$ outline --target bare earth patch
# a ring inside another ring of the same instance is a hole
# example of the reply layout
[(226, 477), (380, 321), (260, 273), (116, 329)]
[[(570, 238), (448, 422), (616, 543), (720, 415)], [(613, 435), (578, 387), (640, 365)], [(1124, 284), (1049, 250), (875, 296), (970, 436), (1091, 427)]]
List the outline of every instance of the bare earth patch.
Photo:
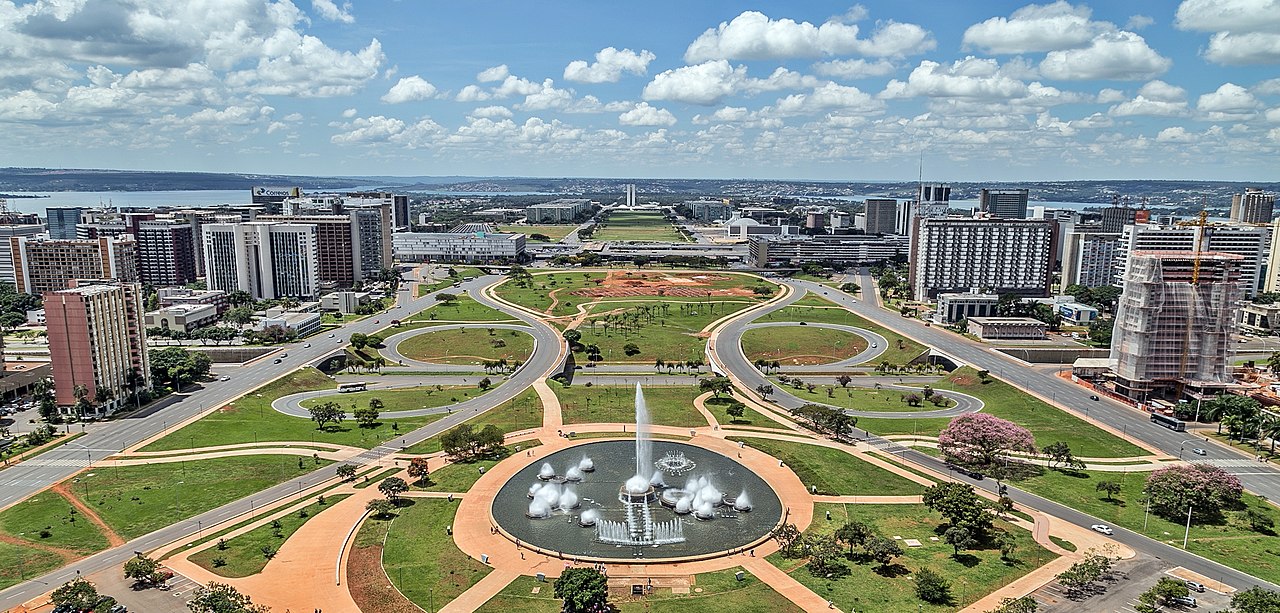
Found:
[(751, 289), (742, 287), (724, 288), (715, 288), (708, 285), (713, 282), (731, 280), (730, 276), (703, 274), (685, 275), (662, 272), (642, 272), (613, 270), (608, 273), (605, 279), (599, 281), (595, 287), (575, 290), (569, 293), (576, 296), (609, 297), (666, 296), (682, 298), (704, 298), (708, 296), (754, 296)]
[(362, 613), (421, 613), (420, 609), (401, 595), (392, 585), (381, 565), (383, 547), (378, 545), (353, 548), (348, 559), (347, 568), (348, 588), (353, 599)]

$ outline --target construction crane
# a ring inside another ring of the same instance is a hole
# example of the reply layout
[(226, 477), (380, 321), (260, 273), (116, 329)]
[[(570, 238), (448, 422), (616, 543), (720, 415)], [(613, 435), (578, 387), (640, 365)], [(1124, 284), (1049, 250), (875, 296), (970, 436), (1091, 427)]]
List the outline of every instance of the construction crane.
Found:
[[(1191, 282), (1193, 297), (1192, 305), (1194, 306), (1196, 288), (1199, 283), (1201, 260), (1207, 226), (1207, 204), (1202, 198), (1202, 209), (1196, 221), (1186, 224), (1198, 227), (1195, 237), (1194, 254), (1193, 258)], [(1185, 332), (1179, 371), (1181, 375), (1179, 381), (1177, 398), (1182, 399), (1185, 393), (1186, 381), (1186, 368), (1189, 356), (1191, 338), (1195, 324), (1193, 320), (1193, 314), (1189, 313)]]
[(1199, 229), (1197, 235), (1195, 247), (1195, 256), (1193, 262), (1192, 280), (1191, 282), (1193, 286), (1198, 284), (1201, 262), (1201, 255), (1205, 238), (1205, 232), (1207, 225), (1207, 210), (1203, 207), (1196, 224)]

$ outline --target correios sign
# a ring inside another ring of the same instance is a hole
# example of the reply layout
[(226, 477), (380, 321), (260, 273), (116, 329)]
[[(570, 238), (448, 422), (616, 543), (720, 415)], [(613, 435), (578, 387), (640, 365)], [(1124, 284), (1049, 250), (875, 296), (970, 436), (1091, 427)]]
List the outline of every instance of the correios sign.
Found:
[(290, 198), (301, 197), (301, 188), (297, 187), (252, 187), (252, 196), (257, 197), (267, 197)]

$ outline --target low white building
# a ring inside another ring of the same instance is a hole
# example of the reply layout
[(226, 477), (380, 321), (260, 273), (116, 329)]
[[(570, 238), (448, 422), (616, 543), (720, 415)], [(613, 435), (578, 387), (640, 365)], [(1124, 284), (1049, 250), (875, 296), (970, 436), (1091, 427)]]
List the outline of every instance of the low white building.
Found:
[(358, 292), (345, 291), (341, 292), (335, 292), (322, 296), (320, 302), (322, 311), (335, 311), (344, 314), (351, 314), (355, 312), (359, 306), (366, 304), (371, 301), (371, 296), (369, 292)]
[(479, 232), (457, 233), (429, 233), (406, 232), (393, 234), (393, 251), (397, 260), (409, 262), (437, 261), (444, 262), (477, 262), (518, 261), (524, 258), (526, 238), (524, 234)]
[(309, 313), (285, 312), (277, 315), (264, 317), (258, 321), (258, 330), (264, 330), (273, 326), (277, 326), (289, 330), (295, 331), (299, 337), (318, 332), (321, 326), (321, 314), (314, 312)]
[(1280, 303), (1266, 304), (1259, 304), (1248, 302), (1240, 309), (1240, 324), (1243, 329), (1254, 332), (1271, 333), (1280, 329)]
[(1045, 323), (1035, 319), (1026, 317), (973, 317), (967, 319), (968, 332), (977, 336), (983, 340), (1042, 340), (1046, 338), (1047, 327)]
[(1072, 302), (1058, 305), (1057, 309), (1063, 320), (1073, 325), (1082, 326), (1089, 325), (1099, 317), (1099, 311), (1094, 307), (1075, 302)]
[(182, 304), (165, 307), (144, 314), (144, 323), (147, 328), (153, 328), (157, 327), (169, 330), (181, 330), (187, 333), (197, 328), (213, 324), (218, 319), (218, 311), (216, 306), (207, 304)]
[(943, 293), (938, 296), (938, 307), (933, 318), (936, 323), (949, 324), (973, 317), (991, 317), (996, 315), (999, 298), (997, 294), (980, 293), (975, 290), (963, 293)]

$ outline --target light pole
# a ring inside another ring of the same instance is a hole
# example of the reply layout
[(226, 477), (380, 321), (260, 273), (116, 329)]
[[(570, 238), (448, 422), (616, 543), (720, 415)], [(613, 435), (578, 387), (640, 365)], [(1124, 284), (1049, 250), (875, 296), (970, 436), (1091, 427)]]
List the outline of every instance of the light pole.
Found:
[(1191, 519), (1192, 510), (1192, 506), (1190, 504), (1188, 508), (1186, 526), (1184, 536), (1183, 549), (1186, 550), (1189, 536), (1189, 530)]

